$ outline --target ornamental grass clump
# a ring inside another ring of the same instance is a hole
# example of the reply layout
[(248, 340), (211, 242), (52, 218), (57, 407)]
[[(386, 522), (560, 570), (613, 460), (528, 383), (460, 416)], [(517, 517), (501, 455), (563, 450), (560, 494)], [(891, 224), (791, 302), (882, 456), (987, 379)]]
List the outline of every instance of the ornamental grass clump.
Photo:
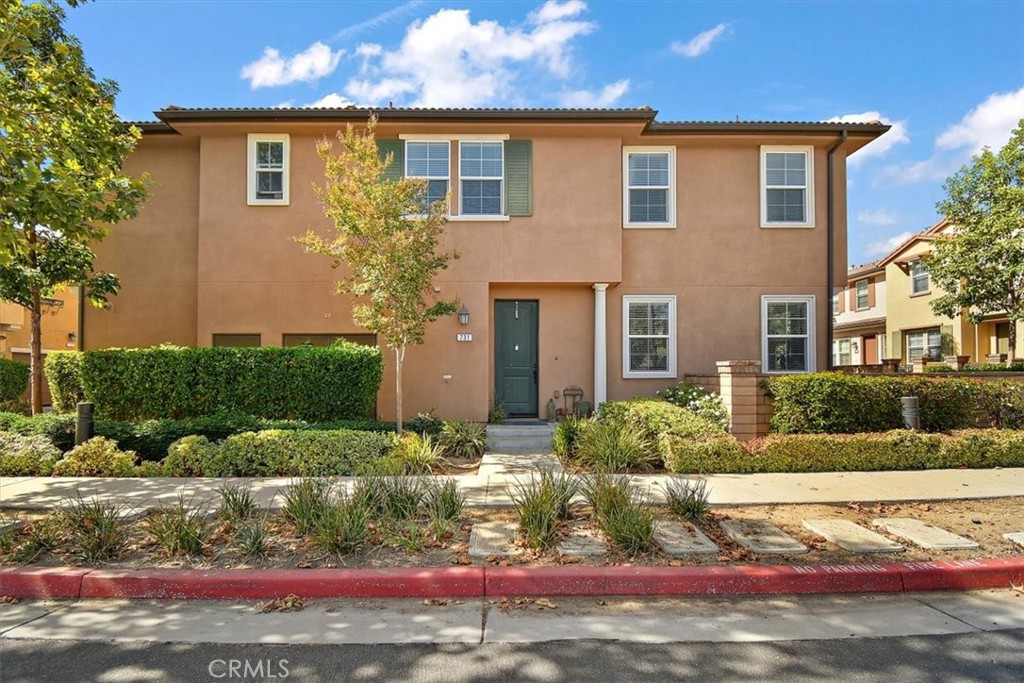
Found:
[(265, 519), (250, 522), (239, 528), (234, 539), (234, 546), (248, 558), (263, 558), (268, 554), (271, 544), (270, 535), (265, 525), (266, 517)]
[(368, 509), (376, 519), (383, 521), (399, 521), (411, 519), (416, 515), (427, 494), (427, 489), (419, 477), (401, 476), (368, 476), (359, 480), (352, 496)]
[(315, 530), (320, 520), (332, 505), (330, 482), (323, 479), (305, 478), (299, 480), (288, 487), (284, 494), (284, 501), (282, 509), (285, 519), (291, 523), (301, 535), (309, 535)]
[(208, 510), (201, 504), (195, 504), (192, 499), (187, 500), (180, 494), (175, 504), (154, 510), (147, 519), (149, 536), (169, 555), (183, 555), (194, 557), (202, 555), (204, 549), (213, 532), (213, 526), (208, 518)]
[(578, 458), (597, 471), (609, 472), (644, 471), (652, 469), (660, 460), (658, 453), (651, 445), (651, 441), (638, 431), (617, 423), (594, 422), (580, 433), (578, 444)]
[(427, 515), (431, 533), (435, 540), (439, 540), (447, 534), (452, 524), (460, 517), (465, 504), (465, 495), (459, 490), (456, 481), (449, 478), (442, 481), (432, 480), (426, 485), (423, 506)]
[(348, 554), (360, 548), (369, 536), (369, 524), (372, 518), (372, 511), (363, 499), (340, 494), (332, 496), (329, 504), (319, 517), (314, 528), (314, 542), (323, 550), (340, 555)]
[(647, 507), (645, 498), (633, 485), (630, 477), (599, 473), (591, 478), (584, 486), (584, 494), (594, 510), (597, 523), (617, 548), (631, 555), (654, 551), (654, 517), (652, 511)]
[(116, 559), (126, 547), (130, 529), (123, 519), (123, 506), (104, 502), (96, 498), (84, 500), (79, 497), (65, 503), (59, 513), (62, 526), (70, 547), (81, 556), (84, 561), (90, 563), (107, 561)]
[(671, 479), (666, 487), (667, 504), (670, 511), (685, 520), (695, 524), (705, 524), (710, 511), (709, 494), (705, 480), (685, 480)]
[(475, 458), (481, 457), (486, 448), (486, 428), (482, 425), (468, 421), (457, 420), (444, 422), (439, 435), (439, 441), (444, 457)]
[(250, 518), (257, 512), (257, 506), (250, 484), (226, 484), (216, 489), (220, 499), (220, 503), (217, 515), (233, 526)]
[(531, 479), (526, 482), (516, 482), (510, 491), (512, 501), (519, 518), (519, 529), (530, 546), (536, 548), (551, 548), (557, 540), (558, 520), (558, 505), (557, 493), (553, 487), (538, 479)]

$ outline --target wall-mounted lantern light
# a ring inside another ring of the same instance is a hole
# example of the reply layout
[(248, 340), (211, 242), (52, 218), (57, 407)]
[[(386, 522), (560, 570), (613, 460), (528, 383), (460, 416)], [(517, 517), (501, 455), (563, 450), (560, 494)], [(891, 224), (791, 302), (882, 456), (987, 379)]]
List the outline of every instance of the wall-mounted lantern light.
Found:
[(67, 338), (66, 347), (70, 348), (74, 348), (76, 344), (77, 336), (74, 332), (68, 332)]
[(461, 325), (469, 325), (470, 314), (469, 310), (463, 305), (458, 312), (458, 320)]

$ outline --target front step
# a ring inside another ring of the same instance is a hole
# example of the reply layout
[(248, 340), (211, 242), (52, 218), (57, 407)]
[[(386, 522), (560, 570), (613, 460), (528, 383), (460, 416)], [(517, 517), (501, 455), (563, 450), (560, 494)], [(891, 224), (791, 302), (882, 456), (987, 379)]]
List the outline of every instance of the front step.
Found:
[(553, 427), (547, 424), (533, 425), (516, 425), (487, 425), (487, 451), (492, 452), (526, 452), (547, 453), (551, 451), (552, 443)]

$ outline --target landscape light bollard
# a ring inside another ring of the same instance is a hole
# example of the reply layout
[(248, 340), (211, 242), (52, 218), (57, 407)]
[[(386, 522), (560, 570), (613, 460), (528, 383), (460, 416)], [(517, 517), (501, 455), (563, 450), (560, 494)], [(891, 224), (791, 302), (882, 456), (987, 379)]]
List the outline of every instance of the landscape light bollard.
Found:
[(919, 402), (917, 397), (901, 397), (902, 411), (903, 420), (905, 428), (915, 430), (919, 430), (920, 426), (920, 421)]
[(77, 416), (75, 432), (75, 444), (78, 445), (92, 438), (94, 434), (94, 404), (89, 402), (81, 402), (77, 404)]

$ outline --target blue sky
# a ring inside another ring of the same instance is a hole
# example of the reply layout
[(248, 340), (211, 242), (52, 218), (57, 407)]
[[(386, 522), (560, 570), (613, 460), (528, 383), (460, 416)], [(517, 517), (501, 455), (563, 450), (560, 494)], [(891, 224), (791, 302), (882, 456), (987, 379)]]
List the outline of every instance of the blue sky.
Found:
[(850, 262), (862, 263), (881, 256), (892, 244), (934, 222), (944, 179), (984, 145), (1001, 146), (1024, 111), (1024, 2), (722, 2), (535, 0), (529, 2), (417, 1), (104, 0), (69, 11), (68, 28), (80, 38), (95, 72), (120, 83), (119, 113), (129, 120), (147, 120), (162, 106), (290, 106), (394, 103), (399, 106), (650, 106), (659, 110), (659, 120), (867, 120), (878, 118), (894, 125), (893, 130), (851, 159), (849, 192)]

